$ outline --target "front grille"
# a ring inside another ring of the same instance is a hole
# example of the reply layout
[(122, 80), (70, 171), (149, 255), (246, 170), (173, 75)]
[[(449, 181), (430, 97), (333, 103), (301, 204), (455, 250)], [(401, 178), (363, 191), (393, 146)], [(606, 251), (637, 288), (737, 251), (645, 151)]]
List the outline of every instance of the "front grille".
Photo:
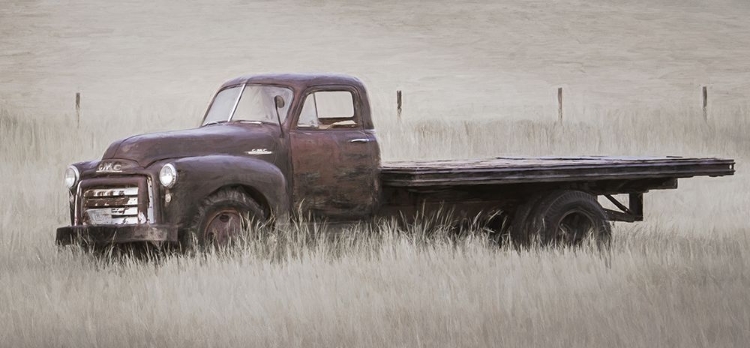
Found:
[(145, 218), (142, 213), (139, 219), (139, 187), (119, 187), (88, 189), (83, 194), (84, 224), (131, 224), (146, 223)]

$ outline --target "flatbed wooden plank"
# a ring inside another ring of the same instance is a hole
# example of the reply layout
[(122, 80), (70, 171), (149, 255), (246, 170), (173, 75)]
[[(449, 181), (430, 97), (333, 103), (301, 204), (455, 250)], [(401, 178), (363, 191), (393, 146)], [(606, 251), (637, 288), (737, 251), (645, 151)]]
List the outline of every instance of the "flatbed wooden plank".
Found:
[(717, 176), (732, 175), (734, 171), (734, 161), (730, 159), (666, 157), (616, 157), (590, 156), (586, 157), (500, 157), (489, 159), (467, 160), (415, 161), (385, 162), (381, 168), (382, 185), (391, 186), (476, 185), (568, 181), (623, 180), (654, 178), (682, 178), (698, 176)]

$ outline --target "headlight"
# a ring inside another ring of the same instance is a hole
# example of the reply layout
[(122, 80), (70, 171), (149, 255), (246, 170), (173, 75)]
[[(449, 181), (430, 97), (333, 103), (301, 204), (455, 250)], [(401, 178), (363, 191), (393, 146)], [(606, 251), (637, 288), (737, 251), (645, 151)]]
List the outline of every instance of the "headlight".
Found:
[(160, 182), (164, 187), (168, 188), (172, 188), (176, 183), (178, 175), (176, 169), (173, 164), (169, 163), (169, 164), (164, 165), (161, 169), (159, 173), (159, 178)]
[(65, 174), (65, 178), (64, 180), (65, 184), (68, 189), (72, 189), (77, 184), (80, 177), (80, 174), (78, 170), (75, 166), (69, 166), (66, 170)]

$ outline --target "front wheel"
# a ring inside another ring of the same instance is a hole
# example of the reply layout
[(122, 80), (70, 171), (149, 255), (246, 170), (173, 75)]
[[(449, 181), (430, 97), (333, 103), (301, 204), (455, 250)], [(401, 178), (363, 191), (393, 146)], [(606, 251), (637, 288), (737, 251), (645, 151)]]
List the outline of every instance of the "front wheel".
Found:
[(185, 250), (193, 249), (197, 246), (201, 248), (214, 247), (225, 247), (236, 241), (244, 232), (249, 231), (258, 224), (266, 221), (264, 211), (253, 199), (243, 192), (233, 189), (223, 189), (207, 197), (201, 204), (188, 230), (180, 236), (181, 247)]

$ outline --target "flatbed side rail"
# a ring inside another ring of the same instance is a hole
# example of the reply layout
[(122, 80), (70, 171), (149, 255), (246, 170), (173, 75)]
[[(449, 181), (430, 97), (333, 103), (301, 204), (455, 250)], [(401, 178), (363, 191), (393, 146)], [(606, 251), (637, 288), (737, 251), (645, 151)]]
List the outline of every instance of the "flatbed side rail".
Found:
[(425, 167), (416, 162), (414, 168), (401, 164), (397, 166), (384, 165), (381, 169), (381, 178), (384, 185), (399, 187), (411, 187), (444, 185), (448, 186), (459, 185), (489, 185), (542, 182), (596, 181), (601, 180), (630, 180), (656, 178), (686, 178), (698, 176), (725, 176), (734, 174), (734, 161), (723, 159), (681, 159), (664, 159), (660, 161), (614, 161), (610, 163), (605, 160), (600, 160), (594, 163), (577, 162), (565, 165), (558, 162), (547, 164), (542, 160), (534, 164), (515, 165), (512, 161), (505, 161), (493, 166), (491, 161), (481, 166), (458, 166), (452, 163), (444, 167), (440, 166)]

